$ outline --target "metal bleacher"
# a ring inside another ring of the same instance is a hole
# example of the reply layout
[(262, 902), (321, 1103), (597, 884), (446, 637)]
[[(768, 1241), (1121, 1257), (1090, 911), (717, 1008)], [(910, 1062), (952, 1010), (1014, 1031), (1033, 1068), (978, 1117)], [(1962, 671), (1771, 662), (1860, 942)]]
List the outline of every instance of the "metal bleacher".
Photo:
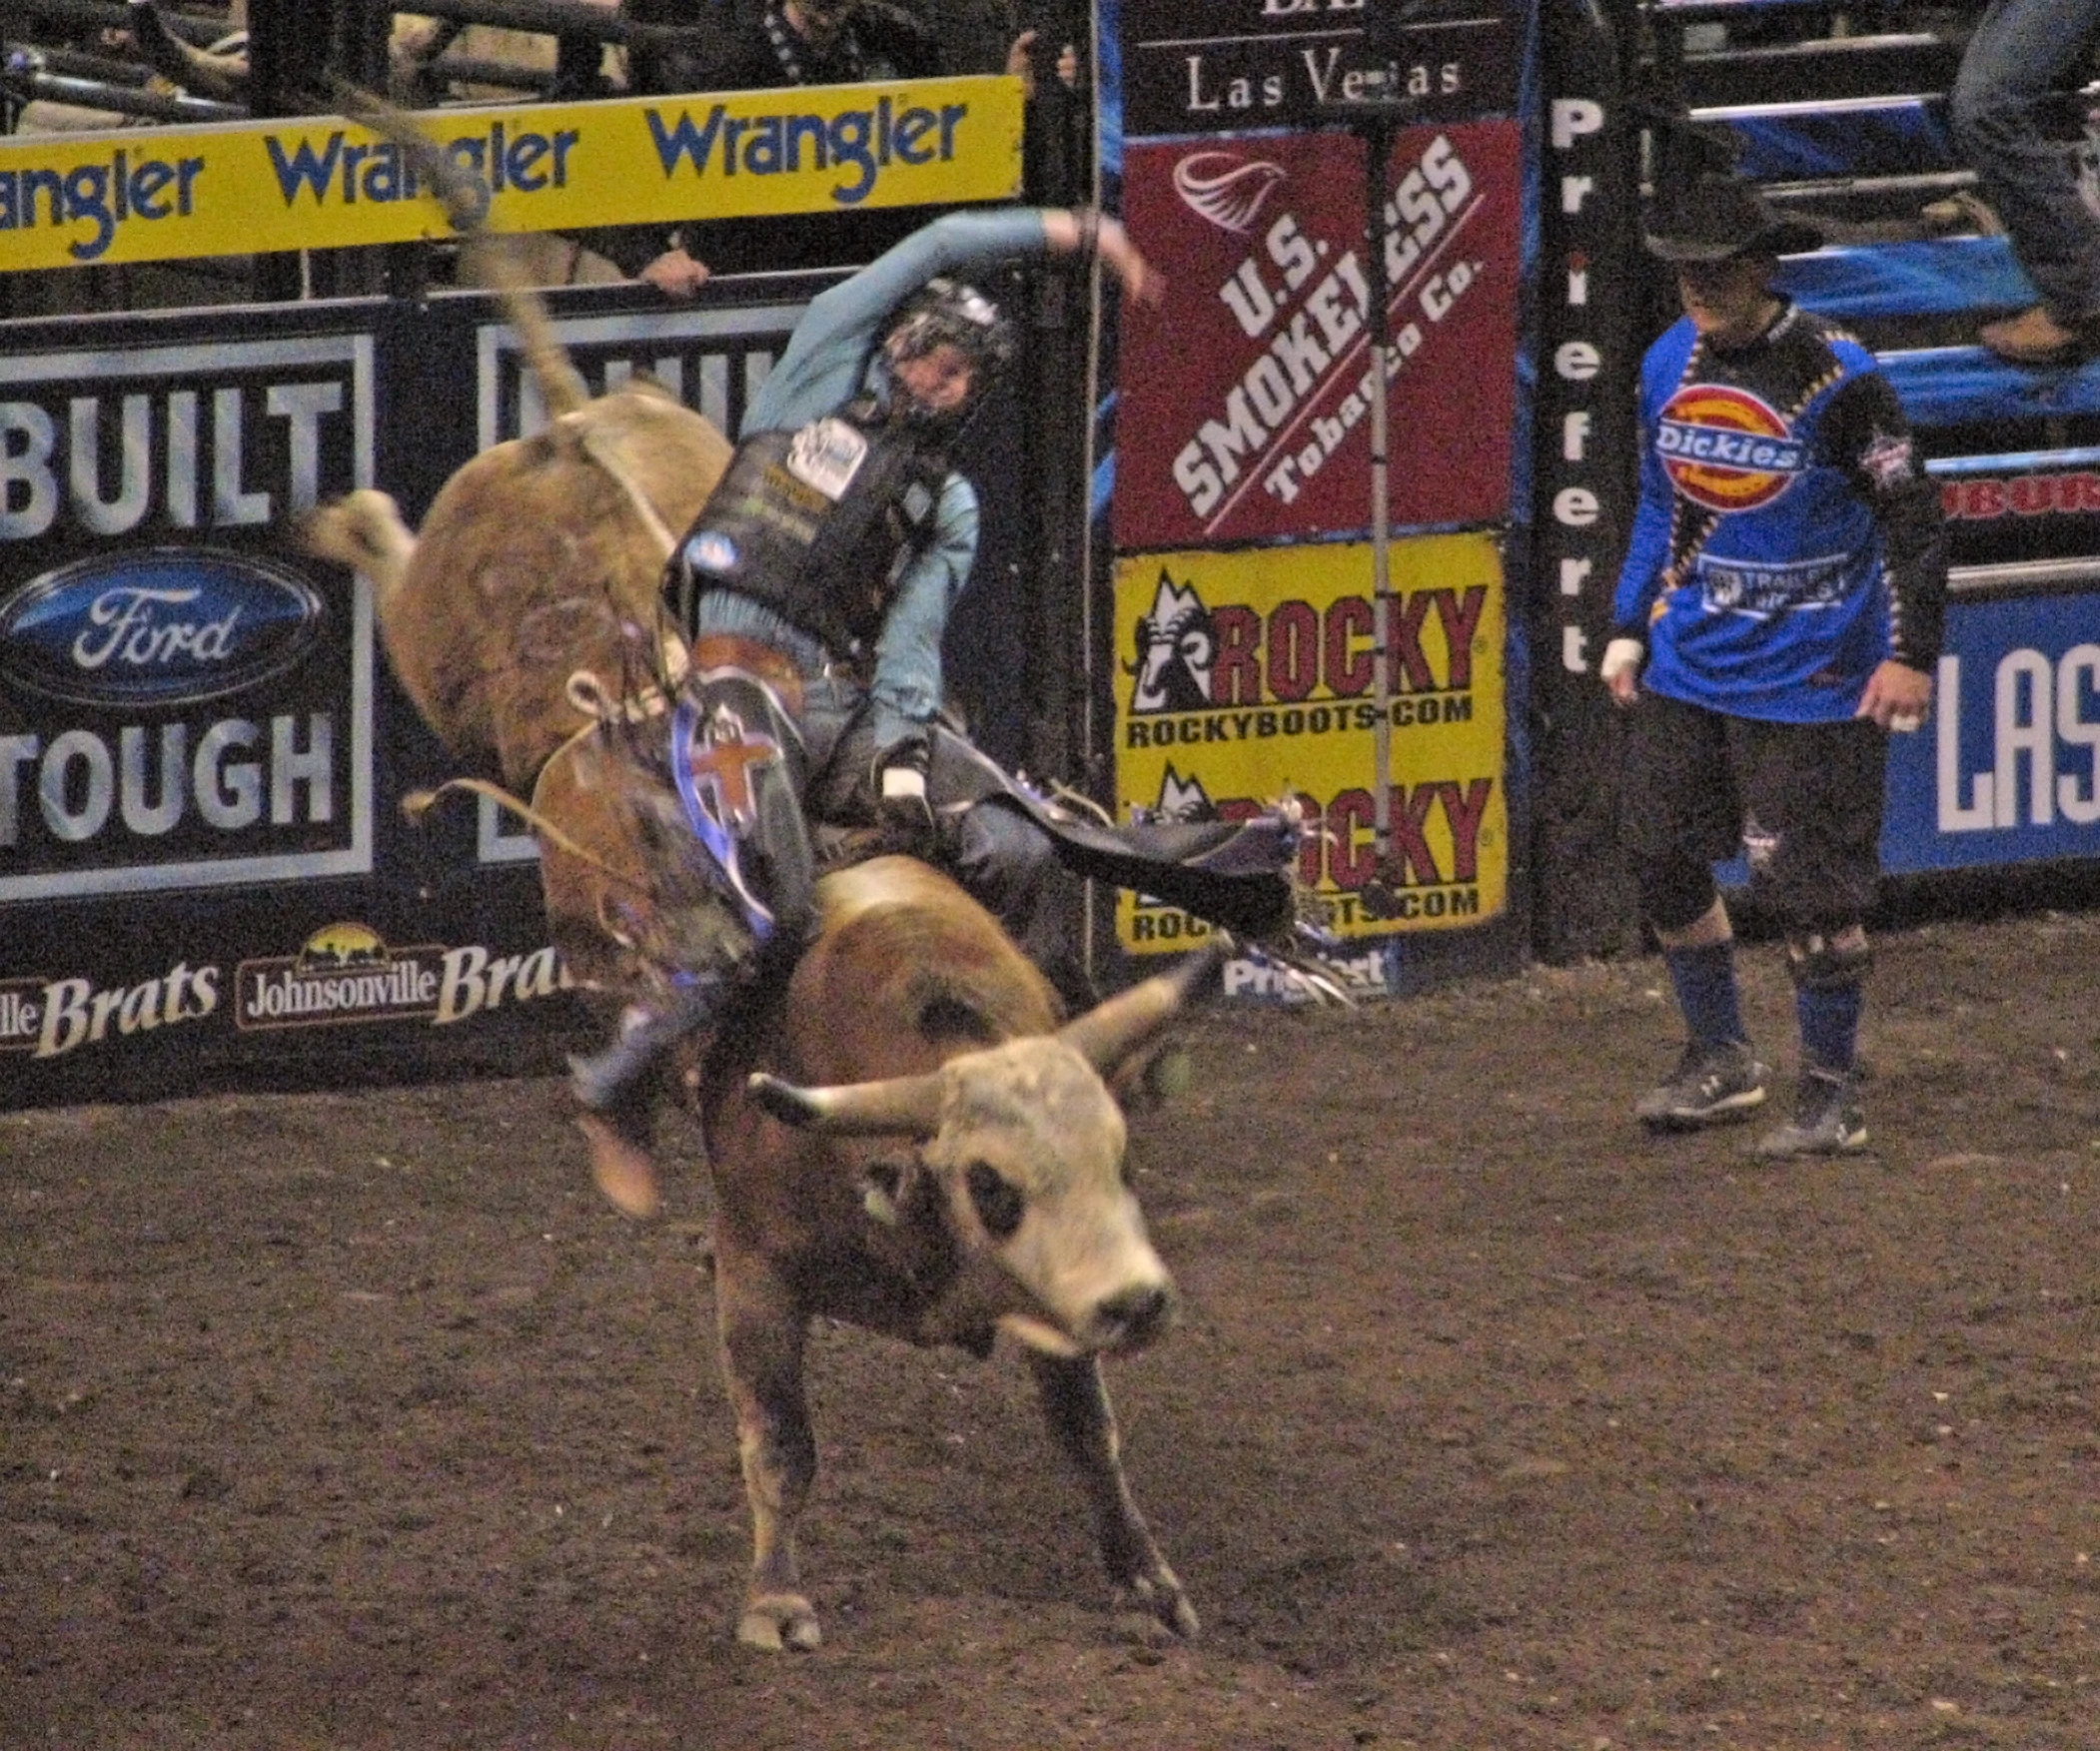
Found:
[[(1974, 342), (1980, 324), (2036, 303), (2036, 295), (1973, 189), (1948, 131), (1946, 97), (1980, 4), (1845, 6), (1826, 0), (1652, 0), (1647, 9), (1657, 96), (1706, 141), (1726, 138), (1737, 164), (1777, 207), (1822, 226), (1830, 245), (1782, 264), (1782, 285), (1803, 305), (1835, 317), (1875, 351), (1902, 400), (1950, 512), (1955, 595), (2100, 584), (2100, 359), (2048, 370), (2004, 364)], [(2065, 111), (2075, 118), (2086, 106), (2068, 92)]]

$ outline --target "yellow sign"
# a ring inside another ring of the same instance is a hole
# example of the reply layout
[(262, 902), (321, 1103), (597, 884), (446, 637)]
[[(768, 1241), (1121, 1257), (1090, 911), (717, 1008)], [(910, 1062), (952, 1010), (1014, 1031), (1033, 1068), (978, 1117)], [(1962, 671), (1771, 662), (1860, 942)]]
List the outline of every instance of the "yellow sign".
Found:
[[(1016, 78), (990, 76), (686, 97), (425, 111), (418, 118), (493, 188), (492, 229), (522, 232), (1007, 199), (1020, 191), (1023, 100)], [(451, 235), (442, 210), (397, 146), (347, 119), (314, 116), (228, 125), (23, 136), (0, 141), (0, 271), (394, 243)]]
[[(1398, 917), (1371, 918), (1357, 896), (1379, 870), (1375, 837), (1376, 631), (1368, 544), (1303, 544), (1224, 553), (1176, 552), (1125, 556), (1115, 571), (1118, 641), (1116, 790), (1119, 813), (1188, 820), (1239, 816), (1284, 796), (1297, 796), (1319, 833), (1306, 847), (1302, 875), (1333, 906), (1338, 933), (1357, 938), (1478, 924), (1507, 908), (1509, 859), (1505, 761), (1505, 600), (1498, 542), (1491, 532), (1413, 538), (1393, 543), (1391, 853), (1383, 877), (1396, 894)], [(1122, 894), (1117, 927), (1125, 950), (1138, 954), (1185, 949), (1208, 928), (1175, 909)]]

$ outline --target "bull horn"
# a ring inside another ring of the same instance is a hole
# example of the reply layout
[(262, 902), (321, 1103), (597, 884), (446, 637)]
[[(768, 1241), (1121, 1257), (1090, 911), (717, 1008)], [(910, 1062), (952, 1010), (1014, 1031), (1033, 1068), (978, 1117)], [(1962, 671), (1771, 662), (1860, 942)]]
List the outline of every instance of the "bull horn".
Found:
[(746, 1091), (755, 1105), (782, 1124), (830, 1135), (909, 1135), (920, 1138), (931, 1137), (938, 1129), (942, 1089), (941, 1078), (931, 1074), (902, 1077), (879, 1082), (805, 1089), (757, 1071), (746, 1080)]
[(1153, 977), (1105, 1002), (1067, 1024), (1057, 1036), (1078, 1051), (1099, 1072), (1107, 1074), (1169, 1022), (1185, 1003), (1215, 976), (1229, 953), (1224, 943), (1214, 941), (1167, 973)]

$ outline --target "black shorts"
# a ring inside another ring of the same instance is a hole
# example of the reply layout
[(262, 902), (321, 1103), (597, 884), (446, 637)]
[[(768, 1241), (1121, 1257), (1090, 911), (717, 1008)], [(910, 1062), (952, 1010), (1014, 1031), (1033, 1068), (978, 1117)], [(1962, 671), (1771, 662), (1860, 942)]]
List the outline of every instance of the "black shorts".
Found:
[(1749, 846), (1753, 893), (1791, 930), (1832, 933), (1861, 920), (1876, 895), (1885, 783), (1886, 733), (1868, 718), (1800, 724), (1734, 717), (1645, 692), (1632, 707), (1625, 747), (1623, 843), (1636, 868), (1653, 877), (1694, 879), (1686, 863), (1703, 870)]

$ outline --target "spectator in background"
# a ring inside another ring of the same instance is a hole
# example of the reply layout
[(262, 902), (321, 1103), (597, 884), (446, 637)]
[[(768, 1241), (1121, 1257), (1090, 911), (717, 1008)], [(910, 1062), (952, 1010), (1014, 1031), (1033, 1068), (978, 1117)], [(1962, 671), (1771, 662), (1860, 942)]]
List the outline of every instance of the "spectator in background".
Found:
[(1600, 673), (1615, 700), (1627, 709), (1624, 834), (1646, 919), (1661, 946), (1689, 1039), (1675, 1073), (1636, 1103), (1635, 1116), (1654, 1130), (1685, 1130), (1746, 1118), (1765, 1098), (1765, 1069), (1753, 1057), (1738, 1006), (1730, 921), (1711, 869), (1750, 838), (1754, 885), (1783, 925), (1802, 1045), (1795, 1116), (1757, 1142), (1756, 1154), (1774, 1158), (1853, 1152), (1867, 1143), (1854, 1072), (1854, 1048), (1870, 952), (1862, 920), (1878, 886), (1887, 730), (1915, 729), (1928, 708), (1941, 633), (1947, 557), (1937, 493), (1918, 464), (1902, 410), (1871, 354), (1844, 332), (1792, 305), (1770, 287), (1778, 255), (1815, 247), (1811, 228), (1774, 217), (1745, 181), (1707, 176), (1651, 223), (1648, 250), (1675, 269), (1684, 316), (1648, 349), (1640, 377), (1641, 490)]
[(630, 58), (635, 90), (659, 92), (762, 89), (930, 76), (942, 70), (942, 58), (932, 35), (916, 16), (885, 0), (729, 0), (719, 7), (710, 0), (627, 0), (627, 15), (638, 24), (719, 23), (720, 37), (716, 47), (639, 48)]
[[(912, 15), (882, 0), (627, 0), (626, 13), (634, 24), (699, 26), (700, 32), (684, 42), (636, 42), (629, 50), (629, 92), (652, 95), (751, 90), (932, 76), (944, 70), (933, 36)], [(690, 298), (712, 273), (809, 267), (871, 257), (911, 230), (914, 220), (879, 214), (852, 216), (845, 240), (839, 237), (840, 221), (826, 214), (813, 225), (809, 216), (606, 229), (582, 234), (587, 246), (670, 298)]]
[[(664, 95), (932, 77), (965, 71), (915, 15), (885, 0), (626, 0), (626, 15), (636, 24), (697, 27), (686, 42), (636, 42), (629, 51), (630, 93)], [(671, 298), (690, 298), (711, 275), (834, 266), (871, 260), (924, 222), (926, 214), (908, 209), (600, 229), (582, 235), (587, 246)], [(1031, 83), (1035, 31), (1025, 31), (1008, 50), (1006, 69)], [(1058, 61), (1058, 77), (1069, 86), (1077, 79), (1076, 53), (1068, 45)]]
[(2100, 221), (2081, 199), (2069, 148), (2044, 136), (2042, 124), (2051, 105), (2060, 103), (2100, 24), (2100, 0), (1991, 0), (1966, 45), (1951, 95), (1950, 116), (1954, 138), (2009, 235), (2017, 260), (2040, 294), (2040, 304), (1982, 328), (1978, 338), (1993, 353), (2016, 364), (2038, 366), (2064, 363), (2100, 348)]

